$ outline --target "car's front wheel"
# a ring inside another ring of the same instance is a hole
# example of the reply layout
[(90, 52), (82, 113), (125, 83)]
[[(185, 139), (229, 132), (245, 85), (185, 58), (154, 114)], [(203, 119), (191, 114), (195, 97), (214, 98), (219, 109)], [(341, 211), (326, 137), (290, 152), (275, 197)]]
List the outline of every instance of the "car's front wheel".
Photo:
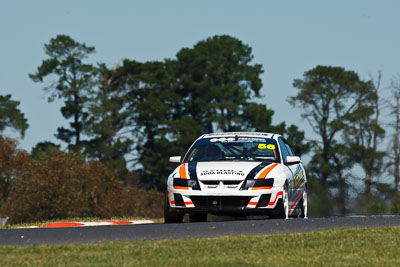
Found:
[(286, 219), (288, 218), (289, 207), (289, 203), (288, 198), (289, 200), (288, 193), (288, 189), (287, 184), (285, 184), (283, 190), (282, 194), (282, 198), (278, 200), (278, 202), (271, 217), (273, 218)]
[(164, 222), (167, 223), (182, 223), (184, 215), (185, 214), (180, 214), (176, 212), (170, 210), (169, 200), (167, 195), (165, 195), (164, 208)]

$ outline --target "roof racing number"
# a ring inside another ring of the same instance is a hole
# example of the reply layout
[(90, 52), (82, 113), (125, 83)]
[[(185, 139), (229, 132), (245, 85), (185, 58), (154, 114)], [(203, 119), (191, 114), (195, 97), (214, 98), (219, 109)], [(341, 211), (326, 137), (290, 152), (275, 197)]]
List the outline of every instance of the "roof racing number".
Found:
[(258, 143), (258, 148), (260, 149), (264, 149), (275, 150), (275, 145), (271, 144), (264, 144), (260, 143), (259, 145)]

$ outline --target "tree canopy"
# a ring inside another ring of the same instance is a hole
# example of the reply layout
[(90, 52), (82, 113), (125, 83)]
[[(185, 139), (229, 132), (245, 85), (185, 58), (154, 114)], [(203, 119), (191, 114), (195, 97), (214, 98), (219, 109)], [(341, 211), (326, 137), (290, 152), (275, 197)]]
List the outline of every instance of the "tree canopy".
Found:
[(0, 132), (4, 131), (6, 128), (10, 128), (14, 129), (18, 131), (23, 138), (26, 130), (29, 126), (27, 120), (23, 114), (18, 107), (21, 102), (17, 101), (11, 100), (12, 95), (0, 95)]

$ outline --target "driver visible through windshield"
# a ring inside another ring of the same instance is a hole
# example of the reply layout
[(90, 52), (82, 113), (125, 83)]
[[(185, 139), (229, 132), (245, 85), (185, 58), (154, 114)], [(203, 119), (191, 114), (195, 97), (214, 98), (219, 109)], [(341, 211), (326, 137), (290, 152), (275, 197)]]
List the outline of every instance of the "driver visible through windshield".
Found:
[(245, 137), (222, 137), (220, 138), (206, 138), (198, 140), (188, 152), (184, 162), (215, 161), (263, 161), (280, 162), (279, 152), (277, 144), (275, 140), (267, 138)]

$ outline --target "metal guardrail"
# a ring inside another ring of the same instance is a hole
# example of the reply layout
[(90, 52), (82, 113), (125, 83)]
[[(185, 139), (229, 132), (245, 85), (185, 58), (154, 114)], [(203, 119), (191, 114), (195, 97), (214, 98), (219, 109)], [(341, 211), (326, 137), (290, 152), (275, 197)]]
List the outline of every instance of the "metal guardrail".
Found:
[(7, 218), (0, 218), (0, 227), (6, 226), (5, 225), (7, 222), (9, 218), (10, 217), (5, 217)]

